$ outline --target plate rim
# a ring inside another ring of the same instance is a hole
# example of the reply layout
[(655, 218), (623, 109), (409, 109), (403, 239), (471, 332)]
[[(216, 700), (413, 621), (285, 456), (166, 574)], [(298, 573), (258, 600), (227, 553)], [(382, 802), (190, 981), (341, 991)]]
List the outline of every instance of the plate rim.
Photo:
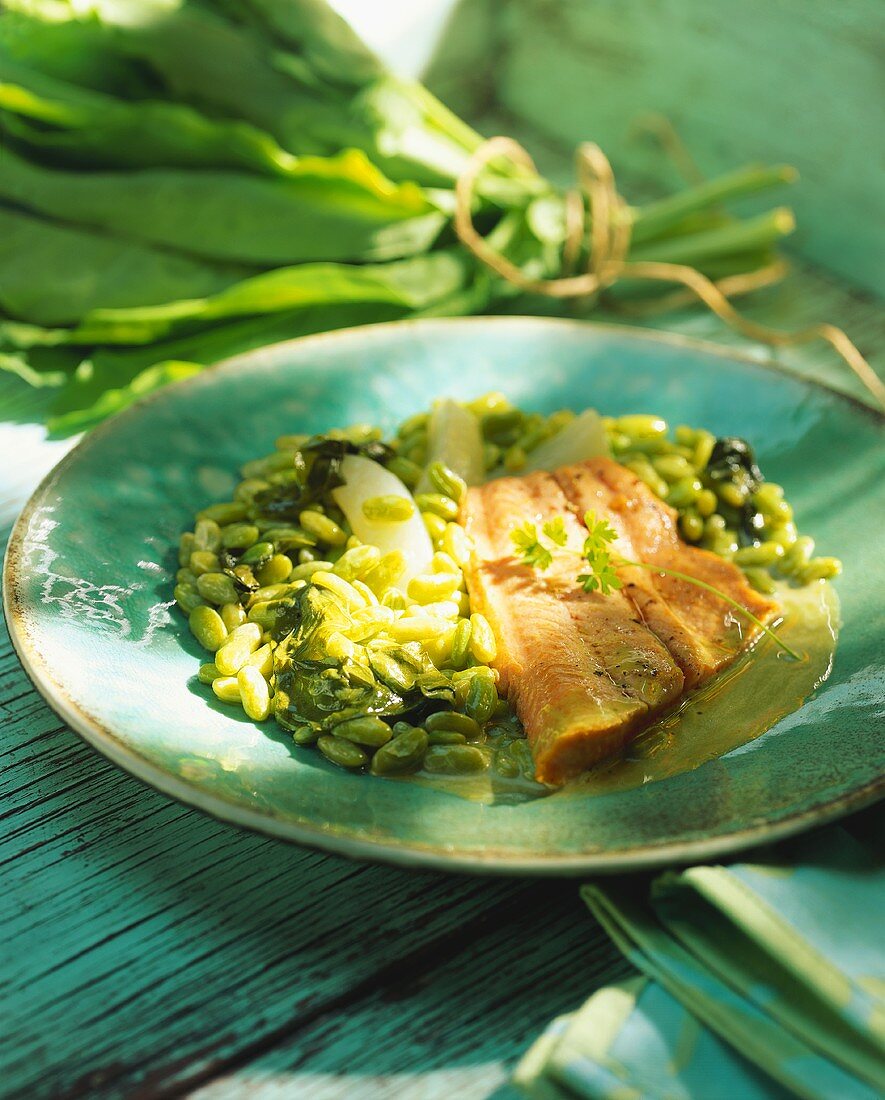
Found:
[(184, 386), (195, 387), (254, 360), (284, 355), (291, 346), (332, 341), (358, 333), (385, 333), (393, 330), (529, 324), (552, 328), (603, 332), (649, 343), (686, 347), (781, 376), (847, 403), (856, 412), (884, 425), (885, 413), (855, 397), (802, 374), (772, 358), (765, 359), (709, 341), (679, 334), (590, 320), (522, 315), (498, 315), (445, 318), (418, 318), (349, 327), (282, 341), (229, 357), (172, 386), (154, 391), (83, 436), (40, 481), (13, 525), (5, 553), (2, 586), (4, 613), (13, 647), (30, 680), (53, 711), (91, 747), (140, 782), (215, 819), (261, 834), (346, 858), (457, 873), (558, 877), (633, 872), (713, 859), (787, 837), (870, 805), (885, 794), (885, 776), (879, 776), (852, 790), (781, 818), (778, 822), (765, 821), (721, 835), (606, 852), (543, 856), (508, 855), (494, 850), (472, 852), (390, 840), (369, 840), (331, 829), (326, 830), (254, 810), (205, 791), (152, 763), (76, 703), (41, 661), (29, 636), (20, 602), (19, 582), (24, 536), (30, 517), (58, 477), (98, 440), (115, 431), (156, 401), (169, 400)]

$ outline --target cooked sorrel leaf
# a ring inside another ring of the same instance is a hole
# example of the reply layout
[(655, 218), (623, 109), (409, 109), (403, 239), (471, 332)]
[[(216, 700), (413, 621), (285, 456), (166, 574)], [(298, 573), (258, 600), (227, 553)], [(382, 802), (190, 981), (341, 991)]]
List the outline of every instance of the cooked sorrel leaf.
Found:
[(764, 479), (761, 471), (755, 461), (753, 450), (744, 439), (737, 437), (720, 437), (716, 441), (705, 472), (715, 480), (734, 480), (740, 478), (752, 490), (758, 487)]
[(385, 465), (395, 454), (388, 445), (377, 441), (357, 443), (320, 435), (313, 437), (296, 453), (294, 467), (299, 476), (296, 480), (280, 486), (273, 486), (256, 494), (254, 500), (258, 513), (267, 517), (295, 521), (303, 509), (344, 483), (340, 473), (341, 463), (346, 455), (354, 453)]

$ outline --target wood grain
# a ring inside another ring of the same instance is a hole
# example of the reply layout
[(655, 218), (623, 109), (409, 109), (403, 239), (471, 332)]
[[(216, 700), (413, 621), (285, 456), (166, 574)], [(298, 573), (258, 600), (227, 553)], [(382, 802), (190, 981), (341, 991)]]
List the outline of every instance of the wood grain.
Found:
[(617, 166), (629, 173), (661, 175), (649, 143), (637, 140), (635, 127), (648, 112), (663, 114), (673, 123), (705, 173), (724, 171), (749, 160), (794, 164), (802, 180), (784, 200), (795, 206), (801, 229), (794, 246), (800, 255), (854, 285), (885, 294), (885, 209), (881, 184), (885, 111), (882, 77), (885, 48), (885, 8), (874, 0), (780, 0), (745, 0), (741, 5), (711, 5), (705, 0), (510, 0), (496, 6), (494, 21), (478, 19), (469, 0), (451, 21), (447, 41), (431, 70), (431, 88), (450, 89), (455, 80), (460, 46), (469, 58), (484, 57), (485, 82), (467, 81), (463, 106), (496, 105), (570, 149), (584, 139), (598, 142)]

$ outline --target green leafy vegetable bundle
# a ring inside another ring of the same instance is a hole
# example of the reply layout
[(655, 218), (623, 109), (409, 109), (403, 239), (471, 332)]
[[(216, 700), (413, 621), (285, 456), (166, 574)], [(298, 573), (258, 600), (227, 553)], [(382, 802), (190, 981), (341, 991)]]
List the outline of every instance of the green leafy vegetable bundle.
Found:
[[(282, 339), (344, 326), (423, 315), (451, 315), (489, 310), (515, 292), (461, 245), (454, 231), (455, 187), (483, 140), (419, 85), (393, 77), (322, 0), (6, 0), (0, 10), (0, 365), (33, 385), (59, 389), (50, 428), (63, 433), (84, 429), (149, 391), (227, 356)], [(789, 170), (751, 167), (632, 211), (630, 259), (691, 264), (713, 279), (750, 273), (770, 263), (774, 244), (793, 224), (783, 209), (740, 222), (723, 211), (721, 202), (786, 181)], [(567, 231), (565, 196), (535, 172), (500, 157), (481, 170), (474, 189), (472, 219), (493, 247), (532, 280), (559, 274)], [(608, 293), (631, 293), (620, 283)]]

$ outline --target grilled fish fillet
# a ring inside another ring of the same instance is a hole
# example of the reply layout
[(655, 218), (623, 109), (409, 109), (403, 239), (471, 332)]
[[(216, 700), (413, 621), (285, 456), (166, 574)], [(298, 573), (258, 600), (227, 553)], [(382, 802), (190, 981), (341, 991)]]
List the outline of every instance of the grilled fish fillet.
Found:
[[(637, 568), (619, 570), (626, 587), (607, 596), (584, 592), (576, 578), (587, 568), (580, 555), (586, 533), (581, 520), (588, 509), (609, 520), (619, 535), (615, 548), (623, 556), (676, 568), (722, 588), (764, 620), (776, 613), (776, 606), (750, 590), (736, 566), (681, 543), (675, 528), (675, 514), (630, 473), (609, 460), (600, 459), (555, 471), (493, 481), (467, 491), (463, 519), (475, 548), (466, 571), (472, 606), (486, 616), (497, 638), (500, 685), (523, 724), (533, 753), (538, 780), (557, 785), (621, 750), (635, 734), (678, 700), (686, 688), (697, 684), (735, 657), (751, 635), (735, 626), (727, 604), (682, 581), (664, 585), (664, 578)], [(543, 573), (516, 560), (509, 532), (527, 520), (538, 525), (561, 515), (569, 540)]]
[[(664, 646), (644, 625), (633, 604), (618, 592), (607, 597), (583, 591), (576, 577), (586, 568), (579, 554), (586, 534), (568, 508), (564, 494), (551, 474), (536, 473), (523, 478), (503, 478), (468, 491), (465, 509), (467, 529), (476, 547), (467, 571), (472, 606), (486, 615), (498, 641), (497, 668), (502, 689), (522, 721), (531, 745), (539, 780), (558, 784), (620, 750), (631, 736), (681, 695), (684, 677)], [(539, 524), (558, 515), (565, 518), (569, 545), (556, 555), (550, 569), (542, 573), (515, 560), (509, 531), (527, 518)]]

